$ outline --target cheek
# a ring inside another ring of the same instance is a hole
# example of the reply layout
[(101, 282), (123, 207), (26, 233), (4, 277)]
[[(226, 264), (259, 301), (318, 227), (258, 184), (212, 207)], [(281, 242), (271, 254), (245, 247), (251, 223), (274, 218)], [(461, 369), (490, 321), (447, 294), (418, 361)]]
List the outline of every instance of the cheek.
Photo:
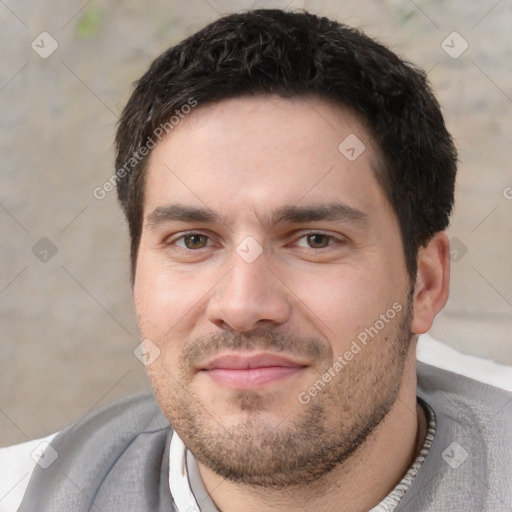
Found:
[[(338, 340), (339, 346), (333, 346), (333, 352), (339, 353), (345, 349), (358, 334), (374, 324), (376, 320), (397, 302), (402, 303), (405, 292), (393, 270), (387, 272), (346, 265), (332, 268), (328, 272), (324, 269), (316, 273), (304, 273), (294, 277), (295, 284), (291, 286), (299, 299), (297, 303), (302, 310), (304, 315), (308, 315), (312, 323), (330, 340)], [(301, 302), (306, 307), (300, 306)]]
[(193, 312), (195, 303), (197, 304), (203, 292), (194, 278), (185, 274), (172, 271), (168, 266), (157, 261), (152, 261), (150, 257), (142, 256), (138, 264), (136, 279), (133, 290), (133, 298), (141, 335), (156, 341), (162, 341), (164, 337), (174, 337), (174, 331), (179, 330)]

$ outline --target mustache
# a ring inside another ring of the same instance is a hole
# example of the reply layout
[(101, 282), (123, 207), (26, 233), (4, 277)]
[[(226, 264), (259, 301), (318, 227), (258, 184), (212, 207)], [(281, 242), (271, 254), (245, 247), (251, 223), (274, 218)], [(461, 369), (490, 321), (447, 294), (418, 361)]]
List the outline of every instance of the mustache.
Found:
[(271, 329), (265, 328), (245, 333), (225, 331), (195, 338), (185, 344), (182, 353), (182, 365), (186, 370), (190, 370), (201, 360), (219, 353), (224, 350), (243, 351), (254, 351), (258, 350), (276, 352), (283, 352), (313, 361), (330, 361), (333, 357), (332, 349), (327, 341), (323, 342), (316, 337), (285, 333)]

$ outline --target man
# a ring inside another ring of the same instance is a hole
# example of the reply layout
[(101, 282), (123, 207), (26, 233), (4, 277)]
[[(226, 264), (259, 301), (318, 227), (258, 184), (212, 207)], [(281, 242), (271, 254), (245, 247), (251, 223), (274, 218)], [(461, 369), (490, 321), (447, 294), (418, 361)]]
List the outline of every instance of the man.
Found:
[(427, 332), (447, 300), (449, 283), (449, 247), (446, 230), (453, 203), (457, 153), (424, 74), (356, 30), (307, 13), (259, 10), (224, 17), (161, 55), (139, 81), (120, 119), (116, 143), (117, 194), (128, 221), (131, 240), (131, 285), (150, 380), (155, 397), (137, 397), (115, 405), (66, 429), (52, 440), (45, 456), (57, 455), (51, 466), (35, 468), (19, 511), (248, 511), (500, 511), (512, 507), (510, 479), (510, 393), (415, 361), (417, 336)]

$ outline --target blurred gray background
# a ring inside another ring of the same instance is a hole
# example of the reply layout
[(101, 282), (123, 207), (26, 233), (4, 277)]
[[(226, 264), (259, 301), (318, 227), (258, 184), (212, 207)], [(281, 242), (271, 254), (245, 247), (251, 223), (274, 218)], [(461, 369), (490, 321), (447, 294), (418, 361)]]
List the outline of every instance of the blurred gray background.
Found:
[(95, 199), (92, 192), (113, 174), (113, 140), (117, 118), (130, 93), (131, 85), (159, 53), (224, 13), (257, 7), (304, 8), (359, 27), (428, 72), (460, 152), (457, 200), (450, 235), (452, 239), (452, 284), (450, 301), (430, 334), (463, 352), (512, 365), (512, 141), (510, 136), (512, 125), (512, 2), (507, 0), (457, 1), (425, 0), (263, 1), (192, 0), (188, 1), (79, 0), (0, 0), (0, 231), (0, 310), (2, 338), (0, 344), (0, 447), (55, 432), (94, 409), (148, 386), (143, 366), (132, 354), (139, 341), (130, 297), (127, 231), (113, 191), (102, 200)]

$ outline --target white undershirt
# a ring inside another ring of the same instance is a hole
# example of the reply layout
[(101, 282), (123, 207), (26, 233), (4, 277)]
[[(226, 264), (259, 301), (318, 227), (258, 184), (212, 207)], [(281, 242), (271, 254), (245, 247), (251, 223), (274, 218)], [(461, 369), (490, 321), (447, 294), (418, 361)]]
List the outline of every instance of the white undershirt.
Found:
[[(443, 369), (464, 375), (474, 379), (512, 392), (512, 367), (498, 364), (491, 361), (463, 354), (426, 335), (419, 337), (417, 353), (418, 360)], [(42, 443), (48, 443), (58, 434), (53, 434), (47, 437), (0, 449), (0, 512), (16, 512), (21, 502), (36, 464), (38, 450)], [(193, 458), (187, 457), (185, 447), (177, 435), (173, 435), (170, 450), (170, 465), (169, 486), (180, 512), (210, 512), (216, 508), (208, 510), (198, 508), (190, 485), (189, 472), (196, 471)], [(393, 510), (387, 508), (377, 510)]]

